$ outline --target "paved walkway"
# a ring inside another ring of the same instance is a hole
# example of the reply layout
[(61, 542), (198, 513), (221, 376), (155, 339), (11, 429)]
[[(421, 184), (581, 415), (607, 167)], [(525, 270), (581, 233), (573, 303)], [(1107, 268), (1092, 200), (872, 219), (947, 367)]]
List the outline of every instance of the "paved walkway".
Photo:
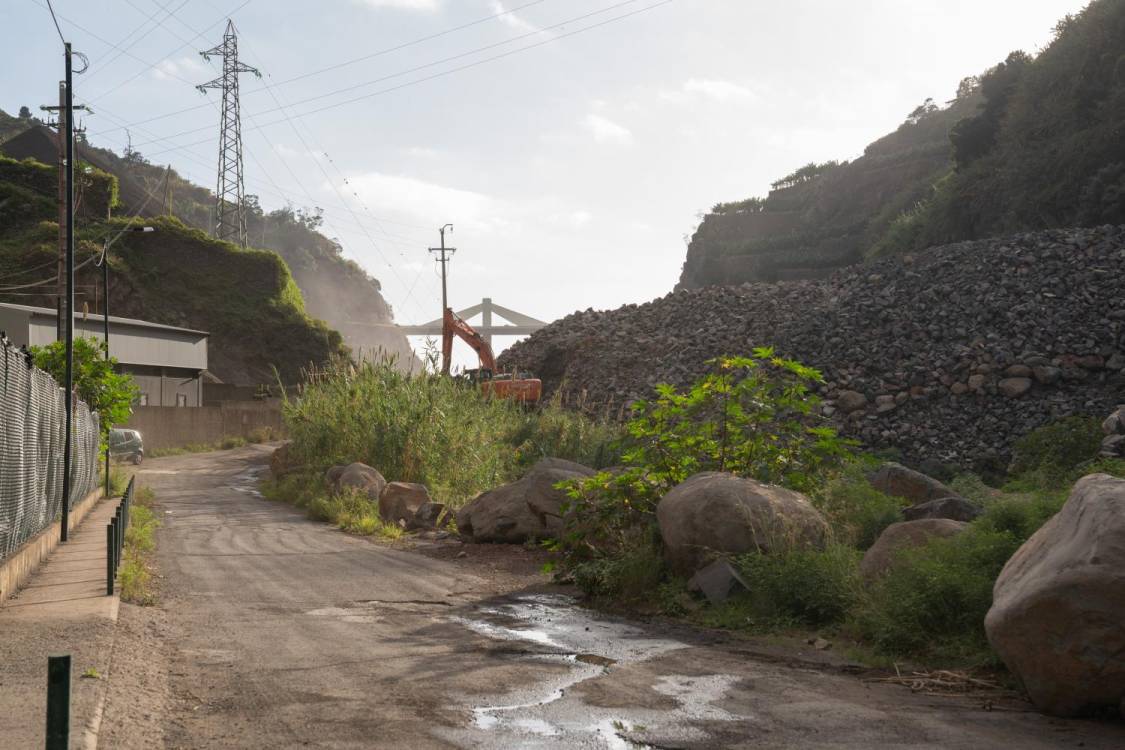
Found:
[(81, 677), (91, 667), (101, 676), (109, 673), (113, 634), (119, 599), (105, 594), (105, 528), (114, 515), (117, 499), (101, 500), (71, 535), (69, 542), (59, 545), (23, 589), (0, 606), (0, 742), (6, 748), (36, 748), (44, 746), (47, 656), (68, 653), (72, 654), (71, 747), (90, 747), (98, 725), (105, 692), (103, 679)]

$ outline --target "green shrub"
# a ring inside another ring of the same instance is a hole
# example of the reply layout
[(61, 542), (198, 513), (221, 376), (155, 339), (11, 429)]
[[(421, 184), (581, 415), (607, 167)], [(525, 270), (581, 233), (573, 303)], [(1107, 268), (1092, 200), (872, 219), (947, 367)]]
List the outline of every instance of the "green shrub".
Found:
[(831, 543), (823, 550), (806, 550), (796, 549), (770, 554), (749, 554), (738, 556), (736, 562), (750, 589), (749, 598), (756, 616), (767, 621), (797, 624), (815, 627), (834, 624), (843, 620), (856, 601), (860, 590), (859, 563), (861, 555), (856, 549), (843, 544)]
[(565, 411), (554, 403), (532, 411), (507, 400), (486, 398), (477, 387), (463, 381), (427, 373), (405, 374), (383, 360), (355, 365), (340, 363), (313, 373), (299, 400), (285, 402), (284, 415), (292, 443), (290, 450), (296, 461), (320, 472), (332, 465), (360, 461), (376, 468), (390, 480), (425, 483), (436, 497), (455, 507), (483, 491), (516, 478), (522, 466), (546, 455), (582, 461), (594, 460), (602, 447), (616, 436), (614, 428)]
[(617, 546), (614, 555), (599, 555), (575, 565), (570, 572), (576, 585), (590, 595), (600, 597), (611, 597), (619, 602), (632, 602), (650, 598), (665, 579), (665, 569), (661, 554), (660, 539), (654, 527), (631, 529)]
[(700, 471), (721, 471), (802, 490), (814, 489), (825, 474), (844, 462), (848, 446), (831, 428), (817, 423), (812, 415), (819, 400), (810, 387), (823, 379), (818, 371), (776, 356), (772, 349), (756, 349), (751, 357), (723, 357), (710, 361), (711, 371), (683, 392), (668, 384), (657, 385), (654, 400), (634, 403), (621, 448), (624, 469), (566, 483), (569, 499), (566, 526), (553, 548), (564, 572), (593, 559), (599, 566), (612, 565), (613, 558), (630, 556), (637, 538), (655, 525), (655, 504), (673, 487)]
[(864, 474), (864, 467), (855, 462), (829, 481), (823, 489), (810, 495), (810, 499), (825, 517), (839, 542), (850, 545), (860, 550), (865, 550), (871, 546), (886, 527), (903, 519), (901, 511), (908, 503), (902, 499), (889, 496), (873, 488)]
[(891, 655), (908, 656), (939, 662), (977, 665), (996, 662), (984, 632), (984, 618), (991, 605), (993, 584), (1002, 567), (1023, 541), (1012, 534), (974, 525), (956, 537), (935, 539), (922, 546), (902, 551), (896, 564), (871, 589), (855, 613), (855, 625), (858, 632), (880, 651)]
[(1097, 457), (1102, 437), (1099, 419), (1086, 416), (1073, 416), (1056, 421), (1032, 431), (1018, 440), (1013, 447), (1013, 456), (1008, 472), (1014, 476), (1037, 474), (1036, 480), (1058, 484), (1080, 465)]
[(247, 442), (243, 437), (231, 436), (222, 439), (219, 444), (219, 448), (225, 450), (246, 446)]
[(257, 444), (269, 442), (275, 438), (271, 427), (266, 426), (253, 429), (246, 438), (246, 442)]

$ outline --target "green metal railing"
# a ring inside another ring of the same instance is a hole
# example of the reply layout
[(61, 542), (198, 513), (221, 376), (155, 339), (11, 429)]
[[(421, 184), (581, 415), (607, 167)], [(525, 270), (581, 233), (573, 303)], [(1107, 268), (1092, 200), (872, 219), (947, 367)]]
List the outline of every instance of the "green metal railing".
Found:
[(110, 596), (114, 594), (116, 577), (121, 561), (126, 531), (128, 527), (131, 506), (133, 500), (135, 481), (135, 477), (130, 479), (127, 487), (118, 505), (113, 520), (106, 526), (106, 594)]

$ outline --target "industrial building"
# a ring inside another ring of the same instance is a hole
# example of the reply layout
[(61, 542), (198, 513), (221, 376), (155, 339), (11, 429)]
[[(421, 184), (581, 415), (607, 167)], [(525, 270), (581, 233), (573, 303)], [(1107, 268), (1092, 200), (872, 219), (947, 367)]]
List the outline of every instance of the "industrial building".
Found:
[[(171, 326), (110, 315), (109, 320), (109, 354), (118, 361), (118, 371), (132, 374), (140, 391), (138, 406), (165, 406), (200, 407), (203, 402), (203, 375), (207, 367), (207, 332)], [(15, 345), (42, 346), (57, 340), (57, 313), (53, 309), (2, 303), (0, 307), (0, 328)], [(75, 335), (101, 340), (104, 335), (104, 318), (100, 315), (80, 314), (75, 316)]]

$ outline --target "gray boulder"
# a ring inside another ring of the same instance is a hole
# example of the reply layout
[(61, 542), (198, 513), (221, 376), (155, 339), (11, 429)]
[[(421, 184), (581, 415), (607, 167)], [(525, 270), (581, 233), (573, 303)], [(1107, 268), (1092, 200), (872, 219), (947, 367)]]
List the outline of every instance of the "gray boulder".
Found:
[(456, 521), (459, 533), (478, 542), (519, 543), (535, 539), (551, 538), (561, 530), (563, 520), (561, 506), (566, 500), (566, 493), (553, 486), (562, 481), (593, 475), (594, 470), (573, 462), (552, 458), (543, 458), (519, 480), (481, 494), (458, 511)]
[(870, 478), (871, 486), (885, 494), (906, 499), (916, 503), (957, 496), (957, 493), (936, 479), (893, 462), (886, 462)]
[(667, 493), (657, 505), (657, 518), (667, 561), (677, 573), (690, 576), (719, 556), (755, 552), (765, 553), (786, 548), (819, 548), (824, 545), (828, 531), (827, 523), (806, 497), (798, 492), (725, 473), (707, 472), (694, 475)]
[(998, 577), (993, 588), (993, 604), (984, 622), (988, 639), (1010, 670), (1020, 679), (1034, 704), (1042, 711), (1059, 716), (1071, 716), (1102, 707), (1118, 707), (1125, 702), (1125, 486), (1125, 480), (1096, 473), (1078, 480), (1063, 508), (1014, 553)]
[(983, 510), (964, 498), (957, 496), (951, 496), (927, 501), (905, 508), (902, 512), (904, 518), (909, 521), (924, 519), (948, 519), (965, 522), (971, 521), (978, 517)]
[(337, 482), (344, 471), (347, 467), (347, 465), (336, 465), (329, 468), (325, 473), (325, 483), (335, 491), (337, 487)]
[(430, 503), (431, 499), (427, 487), (421, 484), (404, 482), (390, 482), (385, 485), (379, 497), (378, 512), (384, 522), (398, 524), (409, 524), (413, 521), (418, 510), (425, 504)]
[(963, 522), (944, 518), (927, 518), (895, 523), (887, 527), (872, 546), (865, 552), (860, 565), (860, 573), (866, 580), (873, 580), (884, 574), (893, 567), (898, 556), (904, 550), (922, 545), (934, 538), (953, 536), (963, 531), (967, 524)]
[(423, 503), (415, 512), (413, 518), (408, 524), (409, 528), (418, 529), (432, 529), (438, 526), (446, 507), (443, 503), (430, 502)]
[[(348, 488), (357, 490), (365, 494), (373, 501), (378, 501), (387, 483), (385, 478), (375, 468), (359, 462), (346, 465), (336, 476), (333, 489), (337, 492), (341, 492)], [(334, 467), (328, 473), (330, 477), (338, 467)]]

